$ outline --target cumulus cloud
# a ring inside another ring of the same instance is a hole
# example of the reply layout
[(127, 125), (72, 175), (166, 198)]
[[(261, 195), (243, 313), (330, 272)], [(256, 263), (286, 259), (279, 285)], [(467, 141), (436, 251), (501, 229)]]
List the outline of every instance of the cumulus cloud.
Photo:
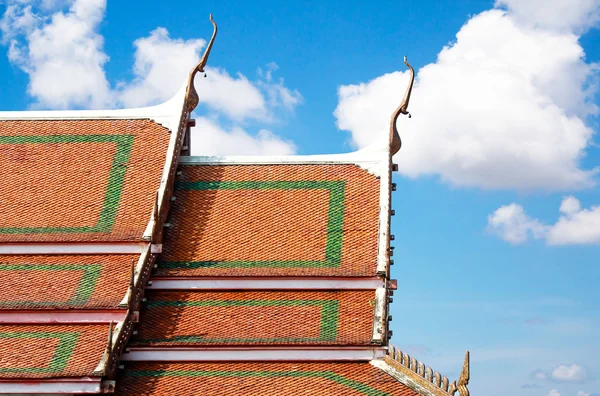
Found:
[[(562, 25), (552, 19), (564, 17), (541, 0), (506, 0), (497, 2), (498, 8), (480, 13), (469, 20), (456, 35), (456, 41), (442, 49), (435, 62), (422, 67), (418, 72), (410, 108), (413, 119), (400, 118), (399, 127), (404, 145), (396, 159), (400, 166), (400, 172), (409, 177), (436, 175), (452, 185), (480, 187), (490, 189), (544, 189), (553, 190), (583, 188), (595, 185), (597, 170), (580, 169), (579, 163), (592, 139), (593, 131), (586, 123), (587, 117), (596, 115), (599, 109), (593, 102), (599, 70), (598, 65), (586, 62), (577, 32), (597, 22), (597, 2), (586, 0), (561, 3), (573, 13)], [(352, 144), (362, 149), (387, 129), (390, 115), (402, 96), (408, 80), (408, 73), (399, 71), (383, 75), (365, 83), (341, 86), (338, 92), (339, 102), (334, 114), (340, 129), (350, 131)]]
[(518, 204), (512, 203), (512, 204), (500, 207), (495, 212), (488, 216), (488, 228), (493, 232), (500, 236), (504, 240), (513, 244), (521, 244), (528, 240), (531, 235), (536, 239), (543, 238), (546, 234), (546, 227), (539, 221), (528, 216), (525, 212), (524, 208)]
[(531, 374), (531, 378), (537, 380), (547, 380), (548, 378), (547, 374), (543, 371), (538, 369), (538, 370), (533, 371)]
[[(109, 58), (103, 50), (103, 38), (98, 32), (99, 24), (103, 21), (107, 0), (31, 1), (9, 0), (0, 24), (2, 43), (8, 47), (8, 59), (30, 76), (28, 93), (35, 100), (34, 107), (55, 109), (78, 108), (135, 107), (160, 103), (170, 98), (181, 87), (206, 44), (206, 40), (199, 38), (189, 39), (171, 38), (167, 29), (160, 27), (134, 42), (134, 63), (132, 68), (133, 80), (110, 84), (103, 69)], [(278, 65), (271, 63), (263, 70), (259, 68), (256, 81), (252, 81), (240, 73), (232, 76), (224, 68), (207, 67), (207, 78), (198, 75), (196, 80), (200, 102), (210, 111), (221, 114), (234, 123), (243, 123), (250, 120), (271, 124), (283, 112), (291, 112), (303, 101), (300, 93), (285, 86), (283, 79), (273, 77)], [(211, 139), (191, 145), (197, 148), (202, 144), (217, 151), (216, 155), (228, 153), (259, 154), (263, 153), (288, 154), (295, 151), (294, 144), (279, 138), (269, 131), (261, 130), (252, 136), (236, 125), (227, 131), (213, 122), (200, 122), (208, 130), (193, 136), (210, 136)]]
[(584, 392), (583, 391), (579, 391), (577, 394), (577, 396), (589, 396), (592, 394)]
[(192, 142), (192, 155), (208, 155), (212, 156), (231, 155), (290, 155), (295, 153), (296, 149), (295, 145), (291, 142), (278, 137), (271, 132), (265, 129), (260, 130), (255, 136), (251, 135), (239, 127), (234, 127), (229, 130), (222, 128), (219, 124), (204, 117), (200, 117), (196, 119), (196, 126), (191, 130)]
[(553, 389), (549, 392), (548, 396), (561, 396), (561, 394), (557, 391), (559, 390)]
[(30, 79), (28, 93), (37, 100), (36, 106), (45, 108), (104, 107), (112, 101), (110, 88), (104, 72), (104, 64), (110, 59), (103, 51), (103, 37), (97, 33), (98, 25), (102, 20), (106, 6), (106, 0), (97, 0), (83, 1), (79, 0), (72, 3), (68, 10), (55, 12), (50, 15), (43, 15), (35, 12), (31, 6), (19, 1), (11, 2), (7, 7), (0, 26), (3, 34), (3, 42), (9, 46), (8, 59), (28, 74)]
[(586, 370), (583, 367), (575, 363), (569, 366), (561, 365), (553, 369), (551, 375), (552, 379), (556, 381), (567, 382), (584, 382), (587, 376)]
[(135, 48), (135, 61), (133, 67), (134, 79), (130, 82), (124, 82), (120, 84), (119, 100), (124, 106), (133, 107), (164, 102), (171, 97), (185, 80), (193, 65), (197, 63), (200, 52), (207, 43), (202, 39), (193, 39), (187, 40), (170, 38), (167, 29), (160, 27), (152, 31), (149, 36), (137, 39), (133, 44)]
[(582, 209), (579, 201), (574, 196), (568, 196), (563, 199), (559, 209), (561, 215), (556, 223), (552, 225), (545, 225), (540, 221), (527, 215), (523, 207), (515, 203), (503, 206), (498, 209), (488, 216), (488, 230), (508, 242), (514, 244), (520, 244), (525, 242), (531, 237), (537, 239), (544, 238), (549, 245), (592, 244), (600, 244), (600, 206), (593, 206), (589, 209)]

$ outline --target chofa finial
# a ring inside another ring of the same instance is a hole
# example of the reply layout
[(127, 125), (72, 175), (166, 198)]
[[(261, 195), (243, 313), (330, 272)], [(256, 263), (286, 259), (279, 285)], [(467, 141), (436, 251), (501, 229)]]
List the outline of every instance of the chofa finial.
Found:
[(454, 395), (458, 390), (459, 396), (470, 396), (470, 393), (467, 387), (470, 379), (470, 354), (467, 350), (461, 373), (457, 381), (453, 382), (450, 387), (449, 390), (450, 395)]
[(405, 95), (401, 103), (397, 109), (393, 113), (390, 125), (390, 151), (392, 155), (396, 153), (400, 150), (401, 146), (401, 140), (397, 128), (396, 123), (398, 118), (400, 114), (408, 115), (409, 119), (411, 116), (408, 111), (408, 107), (413, 86), (414, 82), (414, 70), (412, 66), (407, 62), (407, 58), (405, 55), (404, 60), (405, 65), (409, 68), (410, 72), (410, 77), (409, 84), (406, 91)]
[(186, 96), (186, 108), (188, 112), (192, 112), (198, 104), (199, 100), (194, 84), (194, 78), (198, 72), (204, 73), (206, 71), (204, 69), (208, 60), (218, 29), (217, 25), (214, 20), (212, 14), (210, 14), (210, 20), (213, 26), (213, 33), (208, 45), (202, 57), (199, 62), (192, 70), (189, 75)]

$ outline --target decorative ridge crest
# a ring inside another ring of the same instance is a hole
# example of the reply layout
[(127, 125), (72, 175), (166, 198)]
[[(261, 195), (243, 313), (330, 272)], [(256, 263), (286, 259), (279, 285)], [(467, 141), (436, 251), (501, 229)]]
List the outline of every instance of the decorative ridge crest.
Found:
[(392, 155), (393, 155), (399, 151), (401, 147), (401, 140), (396, 124), (398, 117), (402, 114), (408, 115), (409, 119), (411, 116), (408, 111), (408, 107), (413, 86), (414, 82), (414, 70), (412, 66), (407, 62), (407, 58), (408, 57), (404, 56), (404, 61), (405, 65), (409, 68), (410, 74), (410, 78), (409, 83), (406, 90), (405, 95), (402, 101), (398, 107), (394, 112), (391, 119), (390, 126), (390, 131), (389, 136), (390, 142), (390, 151)]
[(196, 90), (194, 84), (194, 78), (198, 72), (204, 73), (204, 70), (214, 43), (215, 38), (217, 34), (218, 28), (215, 22), (212, 13), (210, 15), (210, 20), (213, 26), (213, 33), (211, 38), (202, 57), (199, 62), (192, 70), (189, 75), (187, 85), (185, 105), (188, 112), (192, 113), (191, 112), (195, 109), (199, 102), (199, 98)]
[(437, 389), (441, 390), (444, 394), (453, 396), (458, 391), (460, 396), (471, 396), (467, 387), (470, 377), (470, 354), (467, 350), (461, 373), (457, 381), (450, 383), (447, 377), (443, 376), (438, 372), (429, 367), (390, 344), (388, 351), (388, 357), (400, 366), (406, 369), (405, 371), (415, 375), (424, 382), (432, 385)]

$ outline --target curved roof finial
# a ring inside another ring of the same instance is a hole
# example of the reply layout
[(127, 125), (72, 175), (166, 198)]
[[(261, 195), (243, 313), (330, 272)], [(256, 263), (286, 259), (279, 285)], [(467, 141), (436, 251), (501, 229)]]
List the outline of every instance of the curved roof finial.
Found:
[(214, 20), (212, 14), (210, 14), (210, 20), (213, 26), (213, 33), (211, 38), (202, 57), (199, 62), (192, 70), (189, 75), (188, 80), (186, 96), (186, 107), (188, 112), (192, 112), (199, 103), (199, 98), (194, 85), (194, 79), (197, 73), (199, 72), (203, 73), (211, 51), (218, 29), (217, 25)]
[(396, 153), (400, 150), (401, 144), (401, 140), (397, 128), (396, 123), (398, 118), (400, 114), (408, 115), (409, 119), (411, 116), (408, 111), (408, 107), (413, 86), (414, 82), (414, 70), (412, 66), (407, 62), (407, 58), (405, 55), (404, 60), (405, 65), (409, 68), (410, 72), (410, 80), (404, 97), (401, 103), (397, 109), (393, 113), (390, 125), (390, 151), (392, 155)]

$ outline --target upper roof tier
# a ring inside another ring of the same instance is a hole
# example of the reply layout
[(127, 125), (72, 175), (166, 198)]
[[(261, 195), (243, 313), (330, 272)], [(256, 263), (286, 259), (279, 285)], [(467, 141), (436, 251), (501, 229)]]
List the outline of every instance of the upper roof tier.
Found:
[(159, 106), (131, 110), (77, 111), (0, 112), (0, 165), (4, 179), (0, 191), (0, 242), (129, 242), (142, 240), (151, 221), (159, 190), (167, 182), (169, 166), (174, 160), (180, 122), (184, 114), (185, 91), (181, 90), (173, 99)]

